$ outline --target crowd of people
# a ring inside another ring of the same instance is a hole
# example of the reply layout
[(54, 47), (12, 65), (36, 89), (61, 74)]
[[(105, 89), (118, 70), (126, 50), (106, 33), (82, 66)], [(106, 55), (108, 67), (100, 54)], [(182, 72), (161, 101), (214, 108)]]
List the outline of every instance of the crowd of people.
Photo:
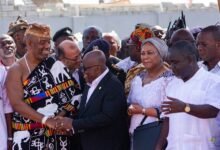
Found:
[[(165, 31), (157, 26), (151, 26), (146, 23), (137, 23), (130, 35), (122, 41), (115, 32), (103, 33), (98, 26), (90, 26), (85, 29), (82, 36), (83, 48), (80, 48), (71, 28), (66, 27), (59, 30), (51, 37), (51, 30), (48, 25), (37, 23), (29, 23), (20, 17), (9, 25), (8, 32), (0, 36), (0, 146), (0, 150), (41, 150), (45, 149), (52, 150), (138, 150), (133, 147), (134, 131), (141, 124), (148, 124), (157, 120), (159, 115), (163, 122), (160, 136), (155, 146), (155, 150), (220, 150), (220, 117), (219, 113), (220, 105), (220, 62), (220, 25), (212, 25), (194, 30), (183, 28), (173, 30), (169, 38), (165, 38)], [(52, 46), (51, 38), (54, 44)]]

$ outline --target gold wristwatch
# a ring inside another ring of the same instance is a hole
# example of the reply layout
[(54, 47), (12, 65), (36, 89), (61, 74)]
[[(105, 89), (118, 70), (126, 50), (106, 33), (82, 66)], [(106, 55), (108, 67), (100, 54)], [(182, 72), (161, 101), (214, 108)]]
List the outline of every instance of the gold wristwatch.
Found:
[(184, 109), (185, 112), (188, 113), (189, 113), (191, 109), (189, 104), (187, 102), (186, 105)]

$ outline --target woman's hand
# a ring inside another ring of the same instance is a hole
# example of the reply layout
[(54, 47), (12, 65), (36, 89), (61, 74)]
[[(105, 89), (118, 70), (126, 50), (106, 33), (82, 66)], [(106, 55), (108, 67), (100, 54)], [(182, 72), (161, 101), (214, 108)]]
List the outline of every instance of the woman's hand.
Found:
[(143, 107), (138, 104), (131, 104), (128, 109), (128, 114), (130, 115), (139, 114), (143, 114)]

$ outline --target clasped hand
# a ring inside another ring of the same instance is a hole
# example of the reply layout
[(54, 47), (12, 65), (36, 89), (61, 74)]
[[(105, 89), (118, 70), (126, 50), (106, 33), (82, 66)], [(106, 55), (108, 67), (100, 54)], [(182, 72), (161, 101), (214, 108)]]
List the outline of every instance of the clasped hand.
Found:
[(72, 126), (72, 122), (73, 120), (67, 117), (58, 116), (54, 116), (56, 117), (48, 118), (45, 125), (49, 127), (50, 128), (57, 130), (62, 130), (69, 131), (73, 128)]

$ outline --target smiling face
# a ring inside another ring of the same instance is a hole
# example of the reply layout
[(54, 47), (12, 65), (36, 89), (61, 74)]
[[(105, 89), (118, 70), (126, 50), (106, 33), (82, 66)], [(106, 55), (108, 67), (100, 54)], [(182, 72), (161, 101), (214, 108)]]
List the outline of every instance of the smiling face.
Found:
[(0, 56), (1, 58), (5, 58), (14, 57), (16, 49), (16, 46), (14, 40), (12, 39), (13, 38), (7, 35), (3, 35), (0, 39)]
[(158, 66), (159, 64), (160, 66), (163, 62), (161, 57), (158, 51), (154, 45), (148, 42), (143, 46), (142, 45), (141, 54), (141, 59), (142, 63), (145, 67), (147, 69), (151, 69)]
[(27, 37), (27, 43), (26, 41), (28, 51), (32, 51), (30, 52), (34, 54), (33, 55), (37, 60), (41, 61), (47, 58), (51, 52), (50, 51), (51, 46), (50, 39), (50, 38), (37, 37), (35, 36), (30, 35), (28, 36)]

